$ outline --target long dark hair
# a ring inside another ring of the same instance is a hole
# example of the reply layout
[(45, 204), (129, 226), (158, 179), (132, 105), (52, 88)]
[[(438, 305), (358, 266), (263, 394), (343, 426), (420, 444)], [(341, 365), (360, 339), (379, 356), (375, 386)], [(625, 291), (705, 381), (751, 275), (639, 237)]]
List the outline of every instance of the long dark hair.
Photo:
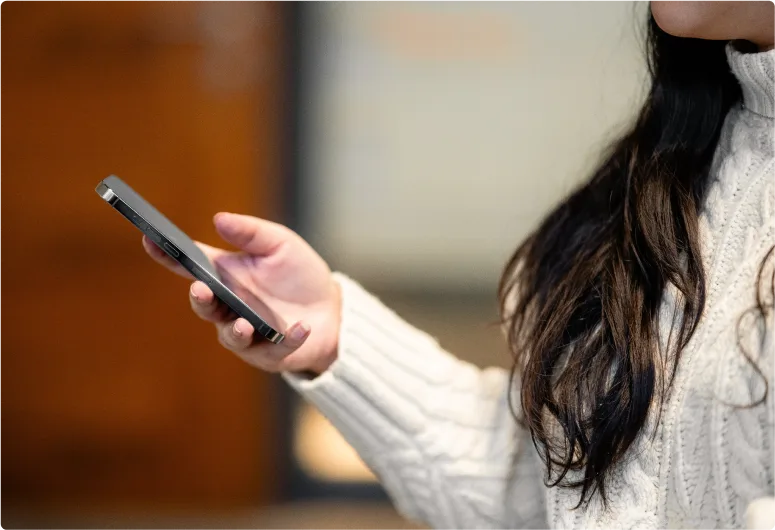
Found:
[[(651, 407), (668, 392), (681, 353), (696, 328), (705, 303), (706, 281), (701, 257), (698, 216), (709, 177), (711, 162), (726, 114), (741, 97), (741, 88), (728, 67), (724, 42), (673, 37), (661, 30), (651, 16), (648, 25), (648, 64), (652, 82), (646, 101), (630, 130), (613, 145), (589, 180), (560, 204), (518, 248), (506, 266), (499, 288), (502, 318), (508, 327), (508, 340), (515, 359), (512, 379), (518, 379), (522, 403), (516, 418), (528, 427), (547, 467), (547, 485), (580, 488), (579, 507), (598, 490), (605, 503), (607, 478), (643, 429)], [(677, 290), (680, 322), (673, 331), (670, 357), (659, 354), (657, 316), (664, 289), (671, 283)], [(570, 481), (570, 470), (583, 471)]]

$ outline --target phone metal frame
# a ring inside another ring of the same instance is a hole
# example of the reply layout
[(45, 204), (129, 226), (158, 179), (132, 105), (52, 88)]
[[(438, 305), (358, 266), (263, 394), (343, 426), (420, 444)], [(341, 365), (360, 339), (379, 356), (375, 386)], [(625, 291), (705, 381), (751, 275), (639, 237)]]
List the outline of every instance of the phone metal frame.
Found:
[(216, 297), (223, 302), (238, 315), (249, 321), (254, 328), (257, 335), (275, 344), (280, 344), (285, 336), (273, 328), (257, 314), (219, 279), (191, 258), (168, 238), (156, 227), (152, 223), (137, 212), (102, 180), (95, 189), (98, 195), (143, 233), (173, 259), (179, 263), (197, 279), (208, 285)]

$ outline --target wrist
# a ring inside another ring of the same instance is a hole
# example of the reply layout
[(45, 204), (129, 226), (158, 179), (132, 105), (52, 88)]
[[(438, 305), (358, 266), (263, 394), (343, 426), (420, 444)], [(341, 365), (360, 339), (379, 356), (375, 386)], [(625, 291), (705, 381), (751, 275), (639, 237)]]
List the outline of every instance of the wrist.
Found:
[(324, 342), (319, 356), (311, 366), (309, 370), (316, 376), (321, 374), (329, 369), (332, 364), (337, 360), (338, 354), (342, 307), (342, 292), (339, 283), (332, 278), (331, 280), (332, 286), (331, 308), (328, 313), (332, 316), (330, 323), (326, 325), (326, 332), (330, 338)]

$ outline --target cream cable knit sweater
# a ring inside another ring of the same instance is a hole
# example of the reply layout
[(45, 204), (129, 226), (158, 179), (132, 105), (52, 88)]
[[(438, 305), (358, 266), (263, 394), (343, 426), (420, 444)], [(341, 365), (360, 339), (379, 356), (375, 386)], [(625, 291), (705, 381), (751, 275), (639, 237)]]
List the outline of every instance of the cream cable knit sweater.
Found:
[[(344, 293), (339, 357), (327, 372), (311, 381), (285, 373), (286, 380), (327, 416), (377, 475), (403, 514), (436, 527), (666, 528), (724, 528), (744, 526), (747, 506), (756, 499), (773, 496), (774, 350), (772, 332), (763, 338), (761, 326), (745, 326), (746, 343), (769, 380), (768, 402), (753, 408), (733, 408), (727, 403), (750, 403), (749, 388), (758, 396), (764, 387), (738, 349), (735, 330), (738, 316), (753, 305), (757, 271), (766, 252), (775, 242), (775, 172), (774, 168), (775, 110), (775, 51), (745, 55), (728, 48), (729, 64), (743, 88), (744, 100), (727, 117), (713, 165), (713, 179), (700, 220), (708, 287), (707, 306), (698, 328), (682, 357), (672, 391), (666, 403), (654, 437), (642, 436), (630, 450), (631, 458), (616, 474), (607, 511), (595, 500), (586, 509), (572, 510), (579, 492), (544, 487), (542, 466), (527, 433), (517, 427), (507, 408), (508, 375), (500, 369), (479, 370), (442, 350), (433, 338), (409, 325), (347, 277), (336, 275)], [(661, 332), (666, 338), (674, 293), (665, 292)], [(752, 515), (766, 518), (773, 505)]]

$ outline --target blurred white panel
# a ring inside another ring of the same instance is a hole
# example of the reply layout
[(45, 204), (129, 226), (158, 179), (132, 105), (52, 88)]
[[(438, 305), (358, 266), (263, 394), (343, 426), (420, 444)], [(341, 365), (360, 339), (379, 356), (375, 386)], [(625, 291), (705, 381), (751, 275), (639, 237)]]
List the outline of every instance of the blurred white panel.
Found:
[(309, 476), (319, 481), (336, 482), (367, 483), (376, 482), (376, 478), (354, 450), (343, 437), (318, 410), (305, 402), (298, 410), (293, 443), (294, 455), (302, 470)]
[(441, 288), (492, 289), (508, 256), (553, 204), (588, 173), (606, 142), (628, 121), (642, 99), (645, 70), (640, 34), (647, 6), (623, 2), (397, 3), (313, 3), (306, 42), (312, 69), (305, 105), (305, 171), (314, 229), (308, 235), (335, 265), (374, 286), (418, 286)]

